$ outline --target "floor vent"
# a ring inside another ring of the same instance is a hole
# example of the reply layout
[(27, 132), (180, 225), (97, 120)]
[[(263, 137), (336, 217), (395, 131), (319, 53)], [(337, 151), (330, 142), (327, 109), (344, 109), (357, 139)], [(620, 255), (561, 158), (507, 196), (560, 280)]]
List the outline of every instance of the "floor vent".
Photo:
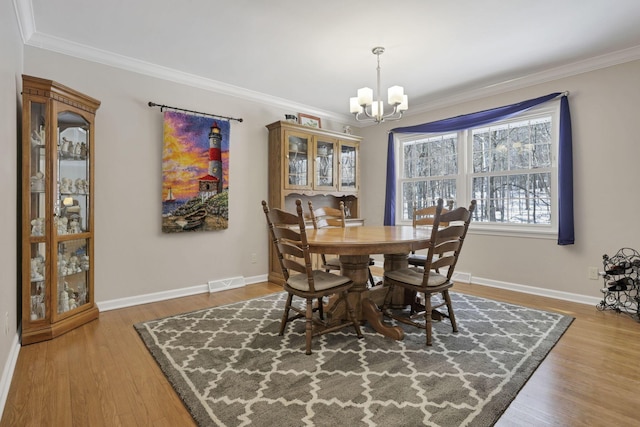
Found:
[(245, 286), (245, 281), (243, 276), (226, 279), (217, 280), (208, 282), (209, 290), (210, 293), (229, 289), (237, 288)]

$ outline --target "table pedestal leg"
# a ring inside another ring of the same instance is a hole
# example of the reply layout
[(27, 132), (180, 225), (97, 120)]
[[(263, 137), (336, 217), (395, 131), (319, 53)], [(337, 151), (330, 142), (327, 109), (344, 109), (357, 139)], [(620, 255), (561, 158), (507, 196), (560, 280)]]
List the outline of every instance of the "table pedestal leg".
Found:
[[(391, 271), (403, 269), (408, 267), (408, 254), (384, 254), (384, 271)], [(392, 296), (391, 303), (391, 307), (396, 309), (405, 307), (405, 293), (403, 288), (398, 286), (394, 288), (394, 292)]]
[[(341, 273), (351, 279), (354, 283), (349, 293), (349, 300), (354, 308), (357, 318), (361, 321), (368, 321), (373, 329), (385, 336), (398, 340), (404, 339), (404, 331), (400, 328), (383, 323), (382, 313), (378, 308), (373, 300), (369, 298), (369, 291), (367, 288), (369, 261), (369, 255), (340, 255), (341, 268)], [(329, 302), (325, 315), (330, 322), (334, 319), (337, 321), (348, 318), (346, 310), (345, 304), (338, 304)]]

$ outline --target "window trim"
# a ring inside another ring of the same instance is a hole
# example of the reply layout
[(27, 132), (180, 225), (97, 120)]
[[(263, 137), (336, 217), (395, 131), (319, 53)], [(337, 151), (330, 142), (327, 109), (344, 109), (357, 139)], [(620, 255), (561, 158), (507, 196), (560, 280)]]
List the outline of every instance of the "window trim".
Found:
[[(533, 119), (541, 117), (551, 116), (551, 133), (552, 155), (550, 168), (544, 168), (551, 171), (551, 184), (550, 195), (552, 203), (550, 224), (524, 224), (488, 222), (472, 222), (468, 232), (473, 234), (548, 239), (557, 239), (558, 235), (558, 164), (559, 140), (560, 102), (557, 101), (532, 108), (508, 119), (500, 120), (485, 127)], [(458, 131), (457, 147), (458, 155), (458, 175), (456, 181), (456, 188), (457, 200), (464, 200), (466, 204), (471, 200), (470, 193), (474, 176), (473, 172), (472, 155), (473, 140), (472, 129)], [(406, 181), (403, 177), (403, 145), (407, 142), (425, 138), (456, 133), (450, 131), (439, 133), (400, 133), (394, 135), (394, 143), (396, 170), (396, 210), (395, 221), (396, 225), (411, 225), (412, 221), (403, 219), (403, 202), (402, 183)]]

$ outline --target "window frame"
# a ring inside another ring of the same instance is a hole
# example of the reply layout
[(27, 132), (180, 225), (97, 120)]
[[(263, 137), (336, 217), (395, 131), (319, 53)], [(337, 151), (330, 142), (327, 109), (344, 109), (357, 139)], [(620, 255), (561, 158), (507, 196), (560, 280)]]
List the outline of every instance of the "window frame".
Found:
[[(550, 224), (533, 224), (486, 222), (480, 222), (472, 221), (468, 232), (474, 234), (495, 235), (532, 238), (555, 239), (558, 234), (558, 165), (560, 102), (552, 102), (515, 115), (511, 118), (497, 121), (493, 123), (465, 130), (436, 133), (418, 133), (406, 134), (400, 133), (394, 135), (394, 146), (396, 162), (396, 225), (412, 225), (412, 220), (403, 218), (403, 198), (402, 185), (409, 180), (404, 178), (404, 155), (403, 148), (404, 144), (435, 137), (457, 133), (458, 173), (456, 181), (456, 206), (468, 205), (471, 199), (471, 194), (473, 178), (478, 175), (473, 173), (473, 160), (472, 156), (473, 142), (472, 130), (547, 117), (551, 117), (551, 166), (544, 171), (550, 171), (551, 177), (550, 199), (552, 203)], [(536, 168), (531, 169), (523, 169), (535, 174)], [(459, 203), (464, 200), (464, 204)]]

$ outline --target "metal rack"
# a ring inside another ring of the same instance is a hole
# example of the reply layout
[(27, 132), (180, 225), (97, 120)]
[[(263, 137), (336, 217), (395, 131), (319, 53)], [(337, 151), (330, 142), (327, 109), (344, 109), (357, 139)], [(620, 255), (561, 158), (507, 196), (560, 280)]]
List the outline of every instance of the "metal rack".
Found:
[(640, 297), (639, 293), (640, 285), (640, 253), (632, 248), (622, 248), (614, 255), (610, 257), (607, 253), (603, 255), (603, 271), (599, 273), (603, 277), (604, 287), (600, 290), (603, 294), (603, 300), (596, 306), (598, 310), (610, 310), (631, 315), (638, 320), (640, 320)]

